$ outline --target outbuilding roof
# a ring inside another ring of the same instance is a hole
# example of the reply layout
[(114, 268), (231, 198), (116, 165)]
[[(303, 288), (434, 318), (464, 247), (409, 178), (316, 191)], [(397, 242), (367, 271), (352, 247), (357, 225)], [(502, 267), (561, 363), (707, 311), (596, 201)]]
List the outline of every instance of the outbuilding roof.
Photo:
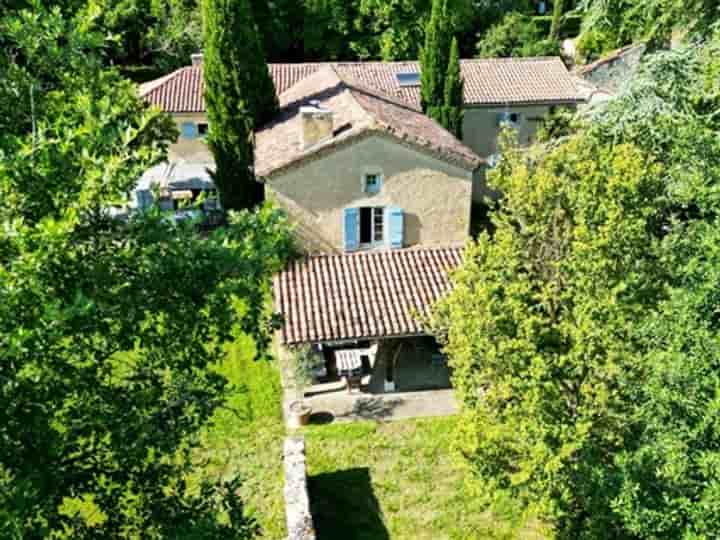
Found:
[[(471, 171), (476, 169), (484, 162), (479, 156), (436, 122), (398, 99), (389, 97), (363, 86), (346, 75), (342, 77), (334, 66), (326, 66), (295, 85), (280, 96), (280, 111), (275, 119), (256, 133), (255, 148), (256, 175), (265, 178), (304, 159), (327, 152), (362, 137), (377, 135), (391, 138), (402, 144), (409, 146)], [(311, 104), (333, 112), (334, 130), (331, 137), (307, 150), (302, 146), (300, 108)]]
[(284, 322), (281, 332), (282, 342), (287, 345), (297, 345), (305, 343), (383, 338), (426, 334), (420, 319), (429, 312), (432, 305), (450, 290), (450, 272), (461, 263), (463, 249), (442, 247), (406, 249), (312, 256), (290, 263), (288, 268), (274, 277), (274, 296), (276, 309), (283, 315)]
[[(464, 102), (470, 106), (577, 103), (584, 101), (584, 95), (577, 86), (577, 81), (568, 71), (560, 58), (555, 57), (525, 58), (461, 59), (461, 71), (464, 81)], [(418, 61), (402, 62), (354, 62), (278, 64), (270, 64), (269, 68), (279, 96), (299, 82), (326, 66), (333, 66), (341, 76), (348, 76), (368, 87), (392, 97), (397, 98), (416, 109), (420, 109), (420, 85), (401, 84), (398, 74), (419, 73), (420, 66)], [(146, 100), (167, 112), (182, 113), (205, 112), (202, 65), (183, 67), (167, 76), (142, 84), (139, 92)]]

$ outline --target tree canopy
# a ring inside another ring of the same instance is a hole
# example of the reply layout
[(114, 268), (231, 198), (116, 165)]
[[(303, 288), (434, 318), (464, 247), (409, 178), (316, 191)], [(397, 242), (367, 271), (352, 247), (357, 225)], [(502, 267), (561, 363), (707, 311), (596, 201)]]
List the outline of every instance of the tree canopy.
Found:
[(12, 113), (0, 139), (0, 223), (0, 529), (7, 538), (247, 538), (256, 529), (236, 494), (239, 478), (190, 480), (201, 430), (224, 400), (228, 382), (212, 367), (225, 356), (225, 342), (241, 334), (253, 336), (260, 357), (265, 355), (272, 325), (265, 305), (269, 275), (282, 265), (290, 243), (283, 216), (271, 209), (231, 215), (229, 228), (201, 237), (191, 225), (177, 226), (157, 209), (121, 220), (110, 218), (109, 207), (126, 198), (142, 171), (164, 159), (166, 147), (177, 134), (168, 118), (140, 102), (134, 88), (114, 70), (103, 67), (104, 35), (91, 19), (38, 7), (0, 18), (3, 37), (8, 45), (0, 54), (3, 83), (0, 87), (0, 110)]
[(580, 119), (575, 130), (525, 153), (507, 141), (500, 164), (489, 176), (489, 184), (503, 193), (500, 205), (491, 212), (494, 233), (482, 233), (467, 251), (464, 265), (455, 273), (453, 293), (435, 309), (434, 326), (446, 345), (464, 413), (456, 442), (477, 482), (478, 495), (491, 503), (498, 492), (507, 492), (544, 521), (558, 538), (709, 538), (717, 531), (720, 508), (718, 466), (718, 362), (715, 348), (720, 339), (717, 316), (718, 190), (720, 183), (720, 148), (717, 119), (718, 57), (715, 43), (652, 55), (622, 94)]
[(203, 8), (205, 31), (205, 49), (203, 63), (203, 74), (205, 82), (205, 98), (210, 129), (207, 141), (214, 158), (215, 169), (212, 173), (213, 182), (219, 190), (221, 204), (227, 209), (251, 208), (262, 201), (262, 185), (256, 181), (254, 173), (254, 131), (270, 119), (278, 108), (276, 91), (266, 62), (249, 0), (203, 0)]

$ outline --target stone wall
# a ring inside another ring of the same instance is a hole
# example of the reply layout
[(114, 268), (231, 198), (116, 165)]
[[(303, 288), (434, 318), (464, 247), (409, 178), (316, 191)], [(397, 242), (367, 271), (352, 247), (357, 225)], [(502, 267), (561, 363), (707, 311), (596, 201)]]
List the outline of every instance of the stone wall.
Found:
[(517, 113), (519, 116), (517, 128), (518, 132), (518, 142), (522, 145), (529, 145), (534, 141), (538, 128), (542, 120), (550, 110), (550, 105), (536, 105), (534, 106), (481, 107), (466, 107), (464, 111), (463, 126), (463, 142), (481, 156), (485, 157), (495, 154), (498, 150), (497, 145), (499, 133), (501, 128), (498, 121), (500, 113)]
[(284, 461), (285, 483), (284, 493), (286, 508), (286, 517), (288, 533), (288, 540), (315, 540), (316, 536), (310, 508), (306, 471), (305, 452), (305, 444), (303, 436), (292, 436), (285, 439), (284, 450)]
[[(175, 143), (171, 144), (168, 150), (168, 156), (170, 161), (178, 161), (182, 160), (193, 163), (205, 163), (213, 161), (212, 154), (206, 144), (204, 138), (200, 136), (190, 139), (183, 137), (181, 133)], [(200, 123), (208, 123), (207, 115), (203, 113), (188, 113), (186, 114), (173, 114), (172, 117), (175, 122), (180, 133), (184, 122)]]

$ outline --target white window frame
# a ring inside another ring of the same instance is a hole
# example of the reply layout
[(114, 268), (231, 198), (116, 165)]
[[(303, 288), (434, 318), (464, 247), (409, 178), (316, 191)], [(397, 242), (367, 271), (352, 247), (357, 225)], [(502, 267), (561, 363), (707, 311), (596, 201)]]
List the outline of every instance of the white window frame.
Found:
[[(385, 218), (385, 207), (379, 206), (365, 206), (363, 207), (358, 207), (358, 232), (357, 230), (358, 245), (360, 249), (366, 249), (384, 245), (386, 234), (387, 236)], [(361, 242), (362, 220), (362, 208), (370, 208), (371, 212), (371, 221), (370, 225), (371, 235), (371, 241), (368, 243)], [(376, 236), (378, 222), (380, 224), (381, 232), (381, 236), (378, 240)]]

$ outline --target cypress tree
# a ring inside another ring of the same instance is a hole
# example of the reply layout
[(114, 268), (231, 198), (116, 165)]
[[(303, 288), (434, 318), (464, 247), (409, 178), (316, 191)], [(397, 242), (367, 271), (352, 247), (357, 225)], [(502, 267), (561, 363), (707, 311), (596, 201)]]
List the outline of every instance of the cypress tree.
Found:
[(431, 15), (430, 19), (425, 29), (425, 43), (421, 53), (420, 61), (421, 67), (421, 105), (423, 112), (437, 120), (442, 113), (442, 107), (444, 99), (444, 82), (447, 72), (450, 48), (450, 27), (447, 9), (447, 0), (433, 0)]
[(254, 160), (253, 130), (269, 120), (277, 110), (278, 106), (275, 88), (266, 63), (254, 20), (249, 0), (203, 0), (203, 10), (205, 37), (203, 68), (205, 85), (205, 98), (209, 123), (208, 144), (213, 154), (216, 168), (212, 176), (219, 193), (222, 205), (226, 210), (250, 208), (262, 201), (262, 186), (255, 179), (253, 170)]
[(441, 124), (449, 131), (455, 135), (458, 139), (462, 139), (463, 103), (464, 85), (461, 74), (460, 66), (459, 47), (457, 39), (453, 37), (451, 47), (446, 79), (444, 87), (444, 112)]

